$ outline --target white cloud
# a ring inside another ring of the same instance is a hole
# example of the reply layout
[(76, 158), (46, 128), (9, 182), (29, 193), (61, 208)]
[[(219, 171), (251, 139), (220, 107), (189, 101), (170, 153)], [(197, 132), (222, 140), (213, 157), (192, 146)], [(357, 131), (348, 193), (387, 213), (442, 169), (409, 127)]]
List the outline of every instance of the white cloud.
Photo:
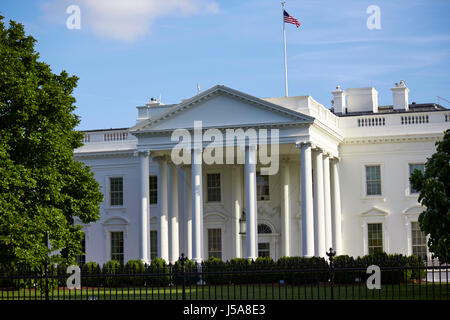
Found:
[(61, 1), (55, 0), (49, 0), (43, 4), (43, 8), (48, 19), (60, 22), (60, 18), (55, 18), (54, 15), (62, 15), (66, 10), (61, 10), (63, 6), (68, 6), (74, 4), (79, 6), (81, 10), (82, 28), (86, 28), (98, 36), (123, 41), (133, 41), (150, 33), (152, 25), (156, 19), (165, 16), (190, 16), (198, 14), (215, 14), (220, 12), (219, 6), (215, 0), (70, 0)]

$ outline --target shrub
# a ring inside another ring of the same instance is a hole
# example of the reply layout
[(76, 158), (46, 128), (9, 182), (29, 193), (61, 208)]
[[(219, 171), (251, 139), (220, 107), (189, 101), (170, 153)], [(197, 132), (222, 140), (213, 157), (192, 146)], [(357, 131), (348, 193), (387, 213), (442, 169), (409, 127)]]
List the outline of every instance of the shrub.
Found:
[(334, 265), (335, 269), (334, 278), (334, 282), (338, 284), (349, 284), (354, 283), (356, 278), (361, 278), (361, 271), (357, 270), (338, 270), (341, 268), (356, 268), (357, 264), (354, 258), (350, 256), (346, 255), (343, 255), (334, 257)]
[(129, 275), (127, 278), (128, 280), (127, 285), (132, 286), (143, 286), (145, 283), (145, 279), (144, 274), (146, 270), (144, 263), (140, 260), (136, 259), (137, 260), (129, 260), (125, 265), (124, 269), (125, 273)]
[(117, 287), (121, 285), (122, 284), (122, 280), (119, 276), (122, 272), (122, 267), (119, 261), (115, 260), (110, 260), (104, 265), (103, 269), (103, 273), (105, 276), (105, 285), (109, 287)]
[(204, 279), (206, 282), (206, 284), (217, 285), (228, 283), (231, 279), (229, 273), (227, 273), (227, 266), (225, 262), (218, 258), (214, 257), (210, 257), (210, 258), (202, 263), (202, 272), (205, 274)]
[[(249, 279), (248, 275), (245, 272), (249, 271), (251, 269), (250, 266), (251, 261), (249, 259), (243, 258), (237, 258), (230, 260), (227, 264), (227, 268), (231, 273), (231, 281), (232, 283), (237, 284), (248, 283)], [(242, 271), (245, 273), (240, 273), (237, 271)]]
[(280, 269), (285, 270), (282, 274), (282, 278), (288, 283), (297, 284), (311, 284), (315, 283), (328, 281), (329, 276), (328, 265), (324, 258), (316, 257), (307, 258), (305, 257), (283, 257), (278, 260), (278, 265)]
[(165, 260), (157, 257), (155, 257), (152, 261), (150, 265), (146, 269), (146, 273), (148, 273), (147, 282), (150, 286), (156, 287), (161, 286), (168, 286), (171, 282), (169, 273), (169, 269), (166, 264)]
[(422, 259), (422, 258), (416, 255), (412, 255), (407, 258), (407, 262), (406, 265), (411, 268), (406, 271), (406, 280), (419, 281), (427, 276), (426, 275), (425, 263)]
[[(198, 283), (200, 278), (200, 277), (197, 273), (197, 267), (195, 263), (191, 260), (187, 259), (186, 261), (185, 259), (185, 272), (186, 274), (185, 285), (193, 285)], [(180, 259), (174, 263), (173, 271), (175, 274), (173, 277), (173, 283), (179, 285), (183, 285), (182, 266)]]
[(271, 257), (259, 257), (251, 264), (251, 268), (254, 273), (253, 273), (251, 278), (253, 278), (251, 282), (256, 283), (268, 283), (279, 282), (282, 277), (282, 273), (275, 273), (274, 270), (278, 268), (278, 267)]
[(95, 287), (102, 286), (104, 283), (104, 278), (100, 276), (102, 273), (99, 265), (95, 262), (87, 262), (82, 266), (81, 271), (81, 285), (84, 286), (91, 287)]

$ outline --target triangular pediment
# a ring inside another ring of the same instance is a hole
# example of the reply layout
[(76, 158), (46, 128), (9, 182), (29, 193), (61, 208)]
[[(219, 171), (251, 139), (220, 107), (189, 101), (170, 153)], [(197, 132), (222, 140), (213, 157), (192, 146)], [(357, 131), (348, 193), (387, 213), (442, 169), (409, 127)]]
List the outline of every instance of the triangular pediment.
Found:
[(362, 217), (373, 216), (385, 216), (389, 214), (389, 212), (381, 209), (375, 206), (371, 208), (370, 209), (363, 212), (361, 214)]
[(241, 126), (264, 125), (313, 123), (314, 119), (311, 117), (263, 100), (224, 86), (216, 86), (170, 108), (164, 112), (135, 126), (130, 130), (136, 133), (150, 131), (163, 131), (172, 130), (180, 128), (190, 128), (194, 127), (194, 121), (202, 121), (202, 128), (217, 128)]

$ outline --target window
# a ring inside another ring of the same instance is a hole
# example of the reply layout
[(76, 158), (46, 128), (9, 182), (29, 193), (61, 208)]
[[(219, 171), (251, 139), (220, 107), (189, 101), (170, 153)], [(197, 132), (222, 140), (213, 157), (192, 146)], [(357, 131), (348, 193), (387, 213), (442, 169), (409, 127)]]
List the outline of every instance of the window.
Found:
[(369, 223), (368, 226), (368, 244), (369, 254), (375, 254), (373, 253), (383, 252), (383, 244), (382, 227), (382, 223)]
[(258, 256), (261, 257), (270, 257), (270, 243), (266, 242), (268, 243), (259, 243), (258, 246)]
[(222, 229), (219, 228), (215, 229), (208, 229), (208, 257), (215, 257), (221, 259), (222, 259), (222, 253), (221, 230)]
[(378, 165), (374, 165), (372, 166), (366, 166), (366, 195), (370, 196), (373, 195), (381, 195), (381, 181), (380, 166)]
[(121, 177), (118, 177), (114, 178), (110, 178), (110, 205), (113, 206), (122, 206), (123, 204), (123, 178)]
[(157, 231), (155, 230), (151, 230), (150, 233), (150, 259), (152, 260), (157, 257), (158, 254), (157, 249), (158, 251), (157, 244)]
[(123, 266), (124, 260), (124, 255), (123, 236), (123, 232), (111, 232), (111, 260), (115, 260), (119, 261)]
[(264, 224), (259, 224), (258, 227), (258, 234), (271, 234), (272, 232), (271, 228), (268, 225)]
[(427, 260), (427, 242), (426, 235), (420, 230), (420, 226), (418, 222), (411, 222), (411, 226), (412, 250), (412, 254), (420, 257), (424, 260)]
[(157, 204), (158, 202), (157, 183), (157, 176), (150, 176), (149, 179), (149, 196), (150, 204)]
[[(411, 176), (415, 169), (416, 169), (422, 172), (423, 174), (424, 170), (424, 164), (409, 164), (409, 168), (410, 176)], [(419, 192), (418, 191), (414, 189), (410, 181), (410, 194), (414, 194)]]
[(207, 201), (210, 202), (220, 202), (221, 200), (221, 193), (220, 178), (220, 174), (218, 173), (215, 173), (211, 174), (207, 174)]
[(258, 171), (256, 176), (257, 192), (257, 200), (270, 200), (269, 185), (269, 176), (267, 175), (261, 175)]
[(83, 232), (83, 237), (81, 243), (82, 250), (82, 254), (78, 255), (76, 255), (76, 261), (77, 265), (81, 267), (82, 266), (86, 263), (86, 259), (85, 254), (86, 254), (85, 239), (85, 235)]

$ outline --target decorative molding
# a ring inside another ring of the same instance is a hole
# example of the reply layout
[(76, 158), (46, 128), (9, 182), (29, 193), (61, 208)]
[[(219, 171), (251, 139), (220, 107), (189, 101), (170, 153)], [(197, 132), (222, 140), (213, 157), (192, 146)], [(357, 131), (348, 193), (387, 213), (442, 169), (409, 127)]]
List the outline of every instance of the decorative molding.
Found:
[(413, 136), (406, 136), (387, 136), (383, 137), (377, 136), (365, 137), (345, 138), (342, 144), (371, 144), (390, 143), (413, 142), (436, 141), (442, 138), (442, 135), (433, 135), (425, 136), (421, 135)]

